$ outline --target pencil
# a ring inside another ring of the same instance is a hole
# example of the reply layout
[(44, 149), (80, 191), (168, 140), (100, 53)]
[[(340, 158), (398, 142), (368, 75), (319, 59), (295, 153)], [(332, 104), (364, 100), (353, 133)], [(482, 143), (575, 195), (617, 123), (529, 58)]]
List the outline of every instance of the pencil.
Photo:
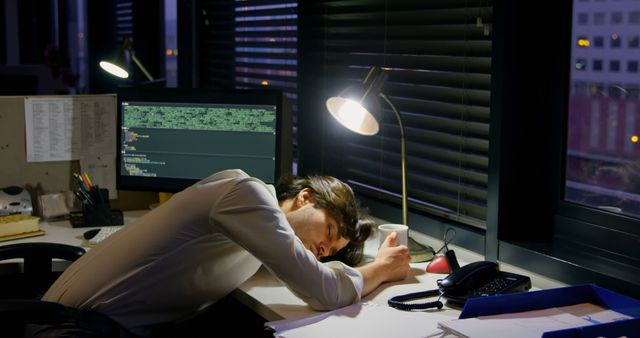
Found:
[(92, 188), (93, 186), (93, 184), (89, 177), (89, 176), (85, 171), (84, 174), (83, 173), (85, 179), (89, 186), (89, 188)]
[(88, 187), (86, 185), (84, 181), (80, 175), (76, 173), (73, 173), (74, 177), (75, 178), (80, 189), (85, 190), (83, 191), (88, 191)]

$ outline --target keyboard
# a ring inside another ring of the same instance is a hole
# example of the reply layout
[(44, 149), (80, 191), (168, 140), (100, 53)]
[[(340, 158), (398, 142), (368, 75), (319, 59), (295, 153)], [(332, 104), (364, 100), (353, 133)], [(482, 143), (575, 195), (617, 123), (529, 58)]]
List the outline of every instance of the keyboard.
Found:
[(100, 228), (99, 232), (92, 238), (88, 240), (89, 244), (97, 244), (101, 242), (116, 232), (123, 228), (123, 226), (105, 226)]

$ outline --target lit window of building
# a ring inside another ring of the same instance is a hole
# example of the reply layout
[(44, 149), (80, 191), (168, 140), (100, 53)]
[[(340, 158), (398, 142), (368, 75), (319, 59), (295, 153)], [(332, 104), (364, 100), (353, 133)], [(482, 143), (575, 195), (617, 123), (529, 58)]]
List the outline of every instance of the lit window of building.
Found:
[(587, 66), (587, 62), (586, 59), (577, 59), (575, 65), (575, 69), (578, 70), (585, 70)]
[(610, 35), (610, 46), (613, 48), (617, 48), (621, 47), (621, 38), (618, 34), (614, 33)]

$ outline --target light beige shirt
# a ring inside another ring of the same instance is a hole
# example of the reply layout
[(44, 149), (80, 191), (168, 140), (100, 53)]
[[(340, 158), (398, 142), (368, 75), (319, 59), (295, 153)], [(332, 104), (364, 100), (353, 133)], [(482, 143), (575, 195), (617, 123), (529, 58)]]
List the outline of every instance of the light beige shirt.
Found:
[(363, 287), (363, 277), (358, 271), (343, 264), (321, 264), (295, 235), (278, 204), (274, 187), (248, 175), (240, 170), (227, 170), (215, 174), (174, 195), (171, 199), (111, 236), (73, 263), (44, 295), (43, 300), (58, 302), (72, 307), (96, 310), (106, 314), (134, 333), (146, 335), (150, 325), (179, 320), (189, 316), (225, 296), (253, 275), (262, 263), (292, 291), (314, 308), (320, 310), (331, 309), (351, 304), (360, 300)]

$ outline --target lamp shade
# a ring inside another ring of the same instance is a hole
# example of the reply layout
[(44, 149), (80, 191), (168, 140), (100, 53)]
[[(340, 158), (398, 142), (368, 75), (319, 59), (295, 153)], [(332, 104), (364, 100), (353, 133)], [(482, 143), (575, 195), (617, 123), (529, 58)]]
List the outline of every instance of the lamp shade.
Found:
[(377, 120), (373, 113), (371, 108), (367, 108), (356, 99), (350, 98), (347, 96), (339, 95), (328, 99), (326, 105), (329, 111), (334, 118), (344, 126), (357, 133), (365, 135), (374, 135), (378, 133), (379, 129), (379, 125)]
[(129, 38), (124, 38), (122, 45), (115, 57), (108, 59), (104, 59), (99, 62), (100, 67), (108, 73), (120, 78), (129, 78), (129, 61), (133, 61), (143, 73), (149, 81), (153, 81), (154, 79), (147, 70), (137, 58), (133, 49), (132, 43)]
[(129, 77), (129, 73), (124, 66), (120, 64), (117, 60), (101, 60), (99, 63), (100, 67), (104, 70), (110, 74), (120, 78), (127, 78)]
[(125, 79), (129, 77), (128, 65), (128, 61), (125, 54), (130, 45), (129, 39), (124, 39), (122, 45), (119, 50), (110, 57), (100, 60), (99, 64), (101, 68), (110, 74), (117, 77)]
[(381, 112), (379, 97), (381, 88), (386, 78), (386, 72), (378, 67), (372, 67), (367, 74), (361, 83), (349, 87), (338, 95), (330, 98), (326, 102), (326, 107), (333, 117), (343, 125), (354, 132), (364, 135), (374, 135), (378, 133), (379, 129), (378, 117)]

